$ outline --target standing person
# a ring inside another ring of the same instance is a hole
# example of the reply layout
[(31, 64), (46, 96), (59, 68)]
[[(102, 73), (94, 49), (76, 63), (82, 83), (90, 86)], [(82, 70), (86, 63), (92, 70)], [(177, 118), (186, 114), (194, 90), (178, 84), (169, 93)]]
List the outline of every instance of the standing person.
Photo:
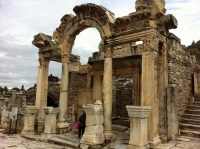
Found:
[(84, 110), (83, 113), (79, 118), (79, 130), (78, 137), (80, 138), (84, 133), (84, 132), (86, 125), (85, 123), (86, 119), (86, 114)]

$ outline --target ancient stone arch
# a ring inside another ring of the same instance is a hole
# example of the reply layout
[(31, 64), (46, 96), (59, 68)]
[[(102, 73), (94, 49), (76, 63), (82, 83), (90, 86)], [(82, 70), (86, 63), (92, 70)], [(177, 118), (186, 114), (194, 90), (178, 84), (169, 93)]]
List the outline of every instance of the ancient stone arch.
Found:
[(64, 52), (68, 50), (71, 52), (71, 49), (68, 49), (65, 47), (72, 48), (76, 35), (80, 33), (83, 30), (90, 27), (95, 27), (99, 32), (102, 39), (109, 37), (112, 35), (111, 28), (111, 24), (113, 24), (115, 19), (113, 13), (104, 7), (93, 4), (82, 4), (82, 5), (74, 7), (74, 11), (76, 15), (76, 16), (69, 14), (64, 15), (61, 19), (61, 23), (59, 27), (55, 30), (53, 34), (53, 38), (56, 43), (62, 47), (62, 51)]
[[(134, 145), (134, 140), (138, 139), (137, 141), (145, 140), (142, 145), (147, 145), (147, 141), (153, 148), (161, 141), (159, 134), (162, 134), (163, 138), (169, 134), (166, 130), (176, 124), (175, 119), (167, 122), (167, 111), (166, 107), (171, 105), (165, 105), (167, 97), (166, 93), (167, 87), (172, 87), (177, 85), (177, 79), (172, 76), (173, 72), (169, 74), (173, 62), (178, 64), (181, 56), (176, 57), (173, 53), (177, 50), (183, 53), (185, 51), (181, 48), (180, 39), (173, 34), (168, 30), (177, 28), (177, 20), (172, 14), (165, 15), (165, 0), (136, 0), (136, 12), (133, 12), (128, 15), (123, 17), (115, 18), (113, 13), (105, 8), (91, 3), (77, 6), (73, 9), (76, 15), (69, 14), (62, 16), (60, 26), (54, 31), (52, 37), (41, 33), (34, 36), (33, 44), (39, 48), (39, 59), (40, 65), (38, 68), (38, 77), (36, 101), (36, 105), (40, 109), (36, 117), (36, 126), (40, 127), (40, 123), (42, 123), (42, 117), (43, 113), (42, 108), (45, 104), (48, 90), (48, 69), (49, 61), (56, 61), (62, 63), (62, 73), (60, 86), (59, 113), (57, 127), (60, 133), (66, 131), (69, 126), (67, 118), (69, 91), (69, 72), (72, 71), (81, 74), (87, 75), (86, 89), (90, 87), (91, 74), (94, 76), (93, 88), (91, 88), (93, 101), (99, 100), (103, 100), (103, 107), (104, 127), (103, 132), (105, 139), (113, 139), (111, 116), (112, 114), (112, 84), (113, 74), (132, 74), (133, 78), (133, 90), (132, 99), (135, 106), (128, 106), (127, 110), (131, 119), (131, 126), (136, 126), (137, 122), (139, 128), (143, 128), (139, 134), (148, 134), (148, 138), (140, 138), (141, 136), (134, 138), (134, 131), (139, 131), (136, 127), (132, 128), (129, 144)], [(95, 27), (99, 32), (101, 37), (101, 41), (99, 45), (99, 50), (93, 54), (93, 56), (89, 58), (88, 65), (81, 65), (78, 57), (72, 57), (71, 53), (75, 38), (80, 32), (89, 27)], [(173, 137), (177, 135), (178, 126), (174, 126)], [(138, 45), (134, 44), (138, 41), (144, 42)], [(147, 124), (148, 112), (150, 114), (149, 119)], [(188, 64), (192, 64), (192, 61), (187, 61)]]

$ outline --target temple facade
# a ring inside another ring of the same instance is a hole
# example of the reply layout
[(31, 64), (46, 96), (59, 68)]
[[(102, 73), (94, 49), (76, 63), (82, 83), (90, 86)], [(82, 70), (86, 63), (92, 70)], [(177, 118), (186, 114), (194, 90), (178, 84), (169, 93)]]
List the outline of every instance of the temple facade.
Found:
[[(35, 126), (37, 132), (44, 132), (44, 123), (45, 112), (43, 108), (47, 106), (48, 83), (48, 76), (49, 62), (54, 61), (62, 63), (59, 103), (56, 109), (58, 113), (58, 117), (56, 124), (57, 133), (64, 133), (70, 130), (69, 120), (77, 120), (83, 109), (87, 111), (93, 110), (99, 107), (98, 119), (101, 119), (97, 123), (98, 131), (103, 126), (102, 132), (94, 132), (102, 139), (112, 141), (115, 137), (112, 131), (112, 116), (122, 112), (118, 110), (126, 111), (121, 115), (129, 117), (130, 123), (130, 140), (128, 148), (141, 147), (153, 147), (164, 141), (171, 140), (175, 140), (180, 133), (179, 126), (188, 104), (199, 91), (198, 80), (198, 75), (195, 71), (197, 66), (195, 57), (191, 56), (181, 45), (181, 41), (177, 36), (170, 32), (170, 29), (176, 29), (178, 25), (176, 18), (170, 14), (165, 15), (165, 0), (136, 0), (135, 5), (135, 11), (126, 16), (115, 18), (114, 13), (102, 6), (89, 3), (75, 6), (73, 10), (76, 15), (68, 14), (63, 16), (59, 27), (55, 29), (52, 36), (47, 35), (40, 33), (34, 36), (33, 45), (38, 46), (39, 61), (36, 100), (35, 106), (38, 108), (35, 118)], [(96, 28), (100, 34), (101, 40), (99, 44), (99, 50), (89, 57), (87, 65), (81, 65), (79, 56), (71, 55), (76, 37), (81, 31), (91, 27)], [(131, 80), (127, 92), (125, 85), (117, 89), (115, 82), (119, 76), (125, 76)], [(86, 133), (81, 144), (87, 144), (87, 140), (91, 139)], [(119, 99), (123, 106), (121, 109), (117, 104)], [(76, 81), (80, 84), (76, 86), (72, 84)], [(94, 107), (86, 106), (94, 103)], [(88, 127), (89, 135), (92, 128)], [(128, 96), (119, 96), (123, 94)], [(99, 106), (102, 105), (102, 110)]]

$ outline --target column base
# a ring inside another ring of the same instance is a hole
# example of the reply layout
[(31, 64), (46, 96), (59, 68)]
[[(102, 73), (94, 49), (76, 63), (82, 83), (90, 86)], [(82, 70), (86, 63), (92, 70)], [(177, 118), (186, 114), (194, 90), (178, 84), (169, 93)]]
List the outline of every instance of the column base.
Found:
[(109, 143), (114, 141), (115, 139), (115, 134), (114, 134), (111, 132), (103, 132), (106, 144), (107, 143)]
[(43, 133), (44, 131), (44, 121), (36, 121), (35, 124), (35, 129), (37, 133)]
[(69, 131), (68, 127), (69, 129), (69, 124), (66, 122), (58, 122), (57, 125), (57, 129), (59, 134), (67, 133)]
[(21, 135), (22, 136), (35, 135), (35, 132), (32, 130), (22, 130)]
[(155, 146), (161, 143), (160, 137), (159, 136), (154, 138), (152, 139), (154, 140), (148, 140), (148, 142), (150, 146), (150, 148), (155, 148)]
[(129, 144), (127, 147), (127, 149), (149, 149), (149, 145), (142, 146), (138, 146), (132, 145)]
[(86, 144), (80, 144), (80, 148), (83, 149), (102, 149), (102, 146), (100, 145), (96, 145), (94, 146)]
[(51, 134), (43, 133), (41, 137), (41, 140), (47, 140), (57, 134)]

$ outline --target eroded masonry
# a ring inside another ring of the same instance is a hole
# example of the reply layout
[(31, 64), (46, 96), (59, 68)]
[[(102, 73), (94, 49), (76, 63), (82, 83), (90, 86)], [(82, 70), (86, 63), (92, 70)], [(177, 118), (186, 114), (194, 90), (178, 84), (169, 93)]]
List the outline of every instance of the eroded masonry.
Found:
[[(36, 101), (35, 106), (27, 106), (22, 109), (25, 114), (25, 123), (32, 126), (24, 127), (22, 131), (23, 135), (36, 132), (44, 132), (43, 137), (48, 137), (52, 134), (59, 133), (64, 133), (70, 131), (70, 122), (76, 121), (84, 109), (87, 115), (86, 124), (86, 130), (80, 142), (82, 147), (98, 145), (114, 140), (115, 136), (112, 131), (112, 116), (119, 116), (129, 118), (128, 124), (130, 127), (130, 139), (128, 148), (143, 148), (154, 147), (163, 141), (172, 140), (176, 140), (178, 135), (186, 133), (191, 130), (185, 130), (184, 126), (188, 125), (184, 118), (188, 119), (187, 116), (193, 113), (187, 114), (187, 107), (196, 101), (195, 95), (199, 93), (199, 85), (198, 87), (199, 76), (197, 70), (198, 66), (195, 58), (182, 48), (180, 39), (175, 35), (170, 33), (170, 29), (177, 29), (177, 19), (171, 14), (166, 15), (165, 0), (137, 0), (135, 4), (136, 11), (119, 18), (115, 18), (114, 13), (104, 7), (89, 3), (75, 6), (73, 10), (76, 15), (68, 14), (63, 16), (59, 27), (54, 30), (52, 37), (41, 33), (34, 36), (33, 44), (39, 48), (39, 59)], [(92, 26), (97, 29), (101, 37), (101, 41), (99, 44), (99, 51), (95, 52), (88, 60), (88, 65), (81, 65), (79, 56), (71, 55), (75, 39), (80, 32)], [(58, 107), (47, 107), (47, 99), (50, 95), (48, 88), (48, 70), (50, 61), (54, 61), (62, 63), (62, 74), (60, 86), (60, 91)], [(58, 113), (58, 119), (55, 118)], [(32, 124), (28, 122), (31, 119)], [(32, 115), (30, 119), (30, 112)]]

